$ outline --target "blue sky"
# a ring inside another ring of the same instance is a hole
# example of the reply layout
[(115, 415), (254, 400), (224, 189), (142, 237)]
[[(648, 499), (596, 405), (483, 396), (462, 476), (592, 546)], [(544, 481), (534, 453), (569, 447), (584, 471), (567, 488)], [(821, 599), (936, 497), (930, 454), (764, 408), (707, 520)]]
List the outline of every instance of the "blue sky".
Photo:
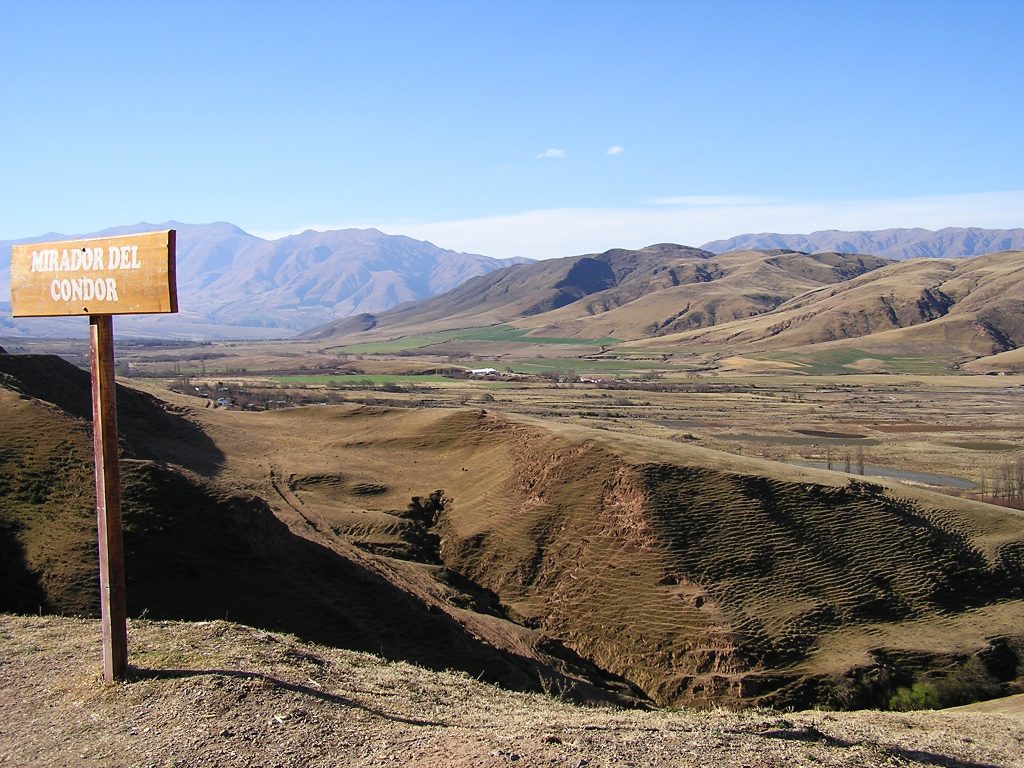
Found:
[(1024, 2), (899, 2), (644, 2), (273, 2), (24, 3), (4, 0), (0, 78), (0, 240), (58, 231), (69, 235), (137, 221), (229, 221), (266, 238), (310, 228), (370, 226), (488, 255), (544, 257), (669, 241), (693, 244), (746, 232), (906, 226), (1024, 226), (1024, 99)]

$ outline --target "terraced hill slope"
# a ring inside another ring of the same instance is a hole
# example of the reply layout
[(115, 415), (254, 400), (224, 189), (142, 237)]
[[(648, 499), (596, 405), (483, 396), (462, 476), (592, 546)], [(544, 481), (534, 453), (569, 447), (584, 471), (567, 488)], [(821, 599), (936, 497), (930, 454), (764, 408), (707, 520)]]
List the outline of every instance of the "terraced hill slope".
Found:
[[(249, 437), (280, 432), (285, 422), (301, 433), (320, 433), (326, 447), (308, 470), (278, 468), (296, 512), (368, 550), (440, 563), (496, 594), (511, 617), (561, 639), (583, 656), (633, 682), (659, 703), (718, 700), (847, 705), (881, 703), (897, 677), (905, 681), (924, 668), (949, 677), (947, 685), (998, 689), (985, 660), (1019, 657), (1024, 519), (993, 507), (855, 482), (836, 487), (834, 477), (654, 441), (637, 440), (477, 411), (456, 413), (313, 409), (279, 414), (245, 430)], [(446, 492), (411, 516), (402, 502), (417, 486), (443, 488)], [(1016, 678), (1016, 661), (998, 673)]]
[[(795, 468), (682, 445), (483, 411), (311, 407), (262, 413), (197, 411), (188, 415), (217, 450), (205, 477), (153, 464), (139, 466), (144, 527), (152, 553), (165, 535), (176, 547), (186, 529), (206, 520), (200, 558), (183, 560), (178, 570), (190, 595), (207, 577), (223, 584), (217, 605), (258, 625), (295, 623), (316, 637), (361, 647), (375, 637), (394, 653), (420, 653), (434, 664), (469, 655), (493, 677), (522, 686), (539, 683), (584, 695), (627, 693), (621, 679), (659, 704), (704, 703), (858, 706), (885, 704), (896, 689), (926, 679), (950, 704), (1020, 689), (1024, 635), (1024, 517), (1012, 511), (890, 485), (867, 484), (835, 474)], [(157, 591), (146, 607), (174, 615)], [(405, 605), (372, 619), (374, 603)], [(178, 518), (164, 503), (201, 510)], [(223, 557), (238, 541), (250, 556)], [(220, 501), (191, 488), (220, 488)], [(260, 593), (242, 595), (253, 573)], [(61, 557), (73, 561), (82, 551), (65, 549)], [(7, 501), (6, 519), (23, 507)], [(309, 628), (308, 611), (325, 617)], [(187, 499), (175, 505), (173, 486)]]
[[(128, 615), (190, 619), (234, 618), (260, 627), (284, 629), (314, 639), (443, 668), (460, 669), (513, 688), (535, 690), (555, 685), (569, 696), (591, 701), (636, 702), (632, 690), (539, 633), (501, 620), (489, 610), (476, 611), (458, 607), (486, 603), (487, 595), (460, 591), (457, 579), (450, 587), (365, 554), (340, 540), (314, 542), (293, 533), (273, 512), (267, 501), (244, 487), (217, 481), (224, 456), (183, 413), (143, 393), (119, 388), (119, 412), (123, 447), (130, 457), (122, 460)], [(88, 375), (55, 358), (4, 356), (0, 368), (0, 537), (0, 610), (95, 615), (98, 599), (90, 427), (78, 414), (88, 407)]]

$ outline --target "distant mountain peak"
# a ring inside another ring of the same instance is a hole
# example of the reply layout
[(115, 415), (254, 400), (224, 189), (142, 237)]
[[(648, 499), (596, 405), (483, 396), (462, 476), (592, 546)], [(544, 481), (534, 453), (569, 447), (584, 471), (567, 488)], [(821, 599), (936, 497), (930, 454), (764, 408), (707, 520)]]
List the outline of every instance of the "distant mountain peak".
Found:
[(752, 233), (706, 243), (702, 247), (717, 254), (737, 250), (763, 250), (786, 248), (808, 252), (835, 252), (868, 254), (896, 260), (912, 258), (962, 258), (1002, 251), (1024, 249), (1024, 229), (988, 229), (973, 227), (948, 227), (936, 231), (920, 228), (895, 228), (865, 231), (821, 230), (806, 234)]
[[(132, 335), (183, 336), (193, 338), (283, 337), (305, 328), (354, 315), (384, 311), (400, 303), (444, 293), (474, 277), (526, 259), (498, 259), (448, 250), (402, 235), (388, 235), (375, 228), (319, 231), (311, 230), (273, 240), (261, 239), (228, 222), (197, 224), (169, 221), (159, 224), (141, 222), (74, 237), (112, 236), (168, 228), (177, 229), (177, 280), (181, 314), (172, 316), (120, 318), (119, 328)], [(3, 329), (26, 335), (74, 335), (79, 326), (62, 319), (24, 321), (1, 318)], [(51, 234), (47, 236), (0, 243), (0, 294), (6, 300), (11, 246), (16, 242), (69, 239), (67, 235)]]

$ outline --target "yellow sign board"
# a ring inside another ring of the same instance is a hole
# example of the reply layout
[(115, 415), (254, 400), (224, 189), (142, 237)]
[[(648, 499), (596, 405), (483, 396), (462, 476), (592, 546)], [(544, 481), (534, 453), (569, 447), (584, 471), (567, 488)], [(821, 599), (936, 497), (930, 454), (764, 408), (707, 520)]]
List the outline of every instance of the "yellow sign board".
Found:
[(13, 246), (11, 260), (11, 300), (13, 317), (171, 313), (178, 312), (175, 271), (175, 229), (140, 234)]

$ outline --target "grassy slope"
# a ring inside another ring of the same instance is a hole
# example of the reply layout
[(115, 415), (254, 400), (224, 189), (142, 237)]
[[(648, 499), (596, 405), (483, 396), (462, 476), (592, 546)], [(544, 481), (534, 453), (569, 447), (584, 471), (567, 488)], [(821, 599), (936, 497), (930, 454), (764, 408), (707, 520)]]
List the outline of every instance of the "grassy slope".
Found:
[[(459, 668), (510, 687), (537, 690), (554, 681), (569, 695), (596, 700), (629, 698), (627, 689), (534, 631), (459, 606), (471, 606), (475, 598), (398, 565), (391, 566), (340, 541), (314, 541), (295, 535), (260, 497), (184, 468), (144, 459), (123, 458), (122, 467), (128, 606), (129, 615), (174, 618), (232, 618), (255, 625), (297, 632), (308, 638), (377, 652), (441, 668)], [(0, 609), (94, 615), (97, 609), (95, 536), (88, 423), (68, 412), (13, 390), (47, 389), (46, 382), (59, 382), (74, 410), (83, 410), (73, 395), (89, 377), (55, 358), (9, 358), (2, 363), (8, 372), (0, 386), (0, 411), (5, 439), (0, 458), (0, 545), (5, 555), (0, 567)], [(121, 432), (134, 437), (133, 455), (170, 454), (166, 435), (145, 427), (178, 418), (150, 396), (121, 391)], [(182, 442), (181, 435), (203, 434), (189, 421), (173, 440), (178, 459), (215, 475), (219, 470), (209, 459), (209, 446), (200, 441)], [(31, 383), (42, 369), (52, 374), (36, 387)]]
[(537, 330), (537, 334), (551, 333), (592, 337), (600, 335), (636, 339), (707, 327), (766, 313), (790, 299), (849, 279), (855, 275), (881, 267), (888, 262), (873, 257), (832, 254), (767, 253), (738, 251), (708, 259), (686, 256), (668, 262), (663, 270), (645, 281), (636, 281), (586, 297), (567, 306), (519, 321)]
[[(134, 607), (169, 616), (229, 614), (274, 627), (296, 625), (309, 636), (338, 639), (361, 648), (378, 641), (390, 652), (439, 664), (470, 663), (517, 681), (559, 670), (579, 680), (588, 666), (536, 633), (501, 618), (506, 611), (605, 669), (626, 677), (661, 702), (750, 699), (767, 694), (782, 704), (826, 700), (838, 705), (877, 703), (925, 666), (996, 692), (1015, 674), (985, 660), (1020, 651), (1022, 526), (1019, 514), (905, 489), (836, 486), (836, 476), (669, 443), (485, 412), (316, 407), (265, 413), (196, 411), (181, 435), (201, 434), (206, 442), (173, 441), (179, 462), (207, 476), (145, 462), (127, 463), (129, 523), (140, 526), (138, 580), (150, 569), (149, 587), (135, 590)], [(405, 515), (412, 496), (425, 497), (438, 488), (452, 499), (433, 527)], [(138, 455), (171, 454), (166, 439), (135, 432)], [(889, 672), (842, 688), (834, 678), (857, 666)], [(50, 433), (71, 433), (78, 422), (58, 414)], [(374, 557), (351, 545), (419, 561)], [(185, 610), (205, 588), (201, 614)], [(1011, 636), (1001, 651), (987, 641), (992, 635)]]
[[(616, 344), (615, 353), (644, 352), (655, 346), (661, 352), (715, 359), (727, 355), (762, 355), (762, 366), (802, 355), (816, 360), (839, 354), (855, 356), (840, 370), (933, 371), (1024, 345), (1024, 267), (1021, 252), (1005, 252), (958, 260), (919, 259), (895, 263), (852, 255), (738, 252), (714, 256), (695, 251), (646, 249), (557, 260), (484, 277), (441, 297), (400, 307), (370, 321), (342, 323), (333, 333), (353, 352), (383, 352), (416, 348), (444, 355), (472, 348), (480, 327), (510, 323), (521, 336), (510, 338), (507, 324), (500, 326), (501, 337), (488, 340), (506, 352), (523, 343), (546, 344), (591, 341), (597, 344)], [(597, 265), (605, 271), (579, 280), (582, 264)], [(920, 356), (920, 366), (904, 362)]]
[[(443, 563), (497, 594), (515, 616), (561, 639), (582, 655), (628, 678), (661, 702), (758, 696), (838, 698), (829, 681), (809, 683), (803, 676), (831, 675), (877, 661), (870, 653), (878, 637), (897, 656), (913, 650), (938, 658), (955, 646), (966, 652), (959, 662), (936, 661), (950, 673), (973, 675), (972, 654), (987, 652), (987, 635), (1009, 633), (1024, 614), (1019, 574), (1023, 527), (1019, 516), (989, 507), (913, 491), (834, 486), (833, 476), (666, 443), (488, 413), (312, 408), (256, 415), (210, 414), (209, 428), (223, 446), (243, 438), (277, 466), (294, 506), (333, 534), (380, 552), (415, 554), (423, 531), (401, 516), (409, 498), (441, 487), (452, 500), (435, 530)], [(845, 692), (834, 704), (878, 702), (895, 678), (870, 690)], [(233, 450), (228, 470), (247, 477), (260, 470)], [(901, 680), (914, 673), (910, 661)]]
[(417, 333), (500, 324), (518, 318), (541, 314), (608, 289), (636, 282), (659, 281), (658, 274), (677, 259), (701, 261), (710, 254), (695, 249), (674, 245), (659, 245), (633, 251), (615, 249), (599, 254), (562, 258), (515, 266), (473, 279), (446, 294), (419, 302), (410, 302), (378, 315), (343, 320), (303, 334), (308, 338), (325, 338), (357, 335), (376, 340)]

